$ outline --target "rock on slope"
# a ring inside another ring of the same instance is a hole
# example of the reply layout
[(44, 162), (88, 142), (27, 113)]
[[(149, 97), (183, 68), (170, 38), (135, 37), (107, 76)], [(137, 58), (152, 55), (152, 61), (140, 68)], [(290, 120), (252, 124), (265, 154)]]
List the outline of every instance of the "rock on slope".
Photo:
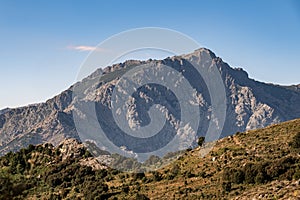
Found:
[[(194, 59), (201, 60), (201, 56), (208, 54), (213, 58), (213, 62), (217, 65), (225, 85), (227, 106), (225, 125), (221, 137), (235, 133), (235, 132), (264, 127), (268, 125), (300, 117), (300, 95), (299, 86), (289, 86), (289, 87), (263, 83), (249, 78), (247, 73), (240, 68), (234, 69), (217, 57), (210, 50), (202, 48), (190, 54), (168, 58), (161, 60), (135, 61), (128, 61), (98, 70), (82, 81), (75, 84), (65, 91), (44, 103), (37, 104), (24, 107), (6, 110), (5, 112), (0, 111), (0, 155), (8, 152), (17, 150), (30, 144), (38, 144), (44, 142), (50, 142), (56, 145), (66, 138), (75, 138), (79, 139), (74, 122), (72, 113), (77, 111), (75, 102), (89, 102), (96, 103), (97, 111), (97, 115), (101, 116), (103, 110), (110, 110), (110, 100), (113, 88), (123, 74), (127, 71), (138, 65), (148, 63), (162, 64), (167, 65), (184, 74), (189, 67), (189, 60)], [(75, 86), (82, 88), (83, 94), (79, 99), (74, 100), (72, 97), (72, 90)], [(160, 97), (168, 105), (172, 105), (172, 97), (159, 93)], [(138, 125), (139, 120), (129, 119), (128, 123), (132, 123), (131, 127)], [(193, 73), (186, 74), (188, 80), (194, 80), (199, 77), (193, 77)], [(209, 107), (204, 104), (203, 109), (204, 116), (208, 116), (207, 111)], [(200, 127), (202, 128), (201, 133), (205, 130), (207, 121), (203, 121)], [(141, 111), (137, 105), (133, 111), (132, 116)], [(205, 101), (209, 95), (204, 89), (202, 95)], [(150, 95), (141, 96), (142, 101), (151, 96), (151, 90)], [(110, 123), (110, 119), (103, 123)], [(141, 113), (140, 117), (145, 117)], [(155, 100), (150, 98), (151, 101)]]

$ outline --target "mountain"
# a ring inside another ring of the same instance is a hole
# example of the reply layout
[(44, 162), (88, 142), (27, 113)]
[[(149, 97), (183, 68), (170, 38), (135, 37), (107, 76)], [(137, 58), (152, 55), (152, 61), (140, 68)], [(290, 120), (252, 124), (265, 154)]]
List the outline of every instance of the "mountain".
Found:
[(8, 109), (10, 108), (5, 108), (5, 109), (0, 110), (0, 115), (5, 113), (10, 110)]
[[(110, 127), (109, 131), (113, 134), (117, 134), (119, 130), (111, 127), (116, 127), (111, 115), (106, 114), (111, 110), (110, 103), (113, 89), (124, 74), (138, 65), (166, 65), (179, 72), (188, 80), (199, 88), (200, 92), (196, 94), (199, 100), (201, 119), (199, 130), (196, 131), (199, 136), (207, 131), (210, 117), (211, 117), (210, 106), (211, 101), (210, 94), (204, 81), (205, 77), (201, 80), (193, 71), (190, 63), (195, 62), (209, 70), (209, 66), (203, 64), (203, 57), (208, 56), (212, 58), (210, 62), (217, 66), (225, 88), (226, 102), (226, 112), (224, 125), (220, 137), (224, 137), (239, 132), (264, 127), (268, 125), (298, 118), (300, 117), (300, 91), (299, 86), (283, 86), (259, 82), (249, 78), (248, 74), (241, 68), (232, 68), (220, 58), (208, 49), (203, 48), (195, 51), (193, 53), (179, 56), (169, 57), (163, 60), (154, 60), (140, 61), (132, 60), (106, 67), (107, 68), (97, 70), (89, 76), (53, 98), (43, 103), (18, 108), (10, 109), (0, 112), (0, 156), (10, 151), (15, 151), (32, 144), (37, 144), (49, 142), (56, 146), (66, 138), (73, 138), (80, 139), (74, 118), (74, 114), (80, 115), (79, 106), (91, 103), (95, 105), (96, 113), (99, 123), (106, 127)], [(140, 96), (137, 103), (144, 103), (149, 100), (152, 105), (156, 103), (158, 97), (159, 101), (164, 103), (164, 107), (173, 109), (177, 104), (176, 99), (172, 93), (156, 91), (152, 85), (148, 88), (144, 88), (144, 96)], [(134, 128), (149, 123), (149, 115), (143, 111), (144, 108), (135, 104), (130, 111), (122, 110), (126, 115), (130, 128)], [(74, 98), (74, 88), (80, 88), (80, 95)], [(176, 121), (169, 117), (169, 128), (172, 128)], [(92, 132), (95, 129), (88, 130)]]
[(187, 150), (177, 160), (158, 170), (146, 173), (128, 173), (108, 168), (91, 155), (86, 149), (84, 145), (73, 139), (67, 139), (56, 147), (48, 143), (35, 146), (31, 145), (27, 148), (15, 153), (9, 153), (0, 158), (0, 199), (138, 199), (263, 199), (300, 199), (300, 160), (299, 156), (300, 150), (300, 119), (274, 125), (263, 129), (253, 130), (232, 135), (216, 141), (212, 150), (204, 157), (199, 156), (211, 145), (209, 143), (192, 150)]

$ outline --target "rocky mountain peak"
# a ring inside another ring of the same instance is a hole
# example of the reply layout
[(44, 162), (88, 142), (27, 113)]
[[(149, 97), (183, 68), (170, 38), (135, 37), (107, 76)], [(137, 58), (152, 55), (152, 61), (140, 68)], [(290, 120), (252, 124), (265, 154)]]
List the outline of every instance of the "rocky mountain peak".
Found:
[[(51, 99), (43, 103), (12, 109), (5, 109), (0, 111), (0, 155), (8, 152), (17, 150), (30, 144), (39, 144), (45, 142), (50, 142), (55, 145), (61, 145), (62, 152), (66, 153), (66, 157), (71, 156), (71, 152), (69, 152), (69, 146), (74, 147), (78, 146), (78, 151), (72, 155), (75, 156), (80, 153), (82, 146), (71, 139), (66, 143), (60, 144), (60, 142), (67, 138), (73, 138), (80, 139), (77, 132), (73, 117), (73, 113), (79, 111), (75, 103), (92, 103), (99, 107), (97, 111), (100, 118), (104, 114), (104, 110), (111, 111), (110, 103), (112, 92), (122, 75), (138, 65), (149, 63), (160, 63), (169, 66), (183, 74), (184, 70), (186, 79), (190, 81), (198, 81), (197, 85), (205, 86), (194, 73), (186, 73), (190, 65), (191, 61), (201, 62), (201, 57), (208, 56), (217, 67), (220, 73), (224, 83), (226, 94), (226, 119), (221, 138), (239, 131), (264, 127), (268, 125), (297, 118), (300, 118), (300, 85), (288, 86), (275, 85), (262, 83), (249, 78), (247, 72), (241, 68), (232, 68), (220, 58), (216, 56), (213, 52), (205, 48), (200, 48), (189, 54), (170, 57), (162, 60), (150, 60), (146, 61), (130, 60), (97, 70), (84, 80), (75, 84), (65, 91)], [(143, 107), (134, 104), (131, 111), (127, 111), (130, 121), (128, 123), (135, 122), (134, 127), (143, 121), (140, 119), (148, 119), (145, 111), (142, 111)], [(165, 107), (172, 106), (174, 102), (174, 98), (163, 93), (153, 94), (154, 90), (149, 88), (148, 94), (144, 93), (138, 97), (143, 101), (155, 102), (151, 95), (160, 95), (161, 101), (166, 103)], [(203, 103), (201, 108), (205, 111), (209, 110), (208, 99), (210, 94), (203, 89), (201, 94), (197, 94)], [(75, 86), (81, 88), (82, 95), (76, 99), (73, 99), (73, 90)], [(113, 126), (107, 118), (103, 118), (105, 124)], [(203, 112), (202, 119), (206, 119), (209, 113)], [(203, 131), (207, 121), (203, 121)]]
[(195, 56), (200, 57), (201, 54), (205, 53), (209, 55), (210, 55), (210, 56), (212, 59), (217, 58), (217, 57), (214, 52), (213, 53), (210, 49), (206, 48), (200, 48), (198, 49), (197, 49), (192, 53), (186, 55), (191, 56)]

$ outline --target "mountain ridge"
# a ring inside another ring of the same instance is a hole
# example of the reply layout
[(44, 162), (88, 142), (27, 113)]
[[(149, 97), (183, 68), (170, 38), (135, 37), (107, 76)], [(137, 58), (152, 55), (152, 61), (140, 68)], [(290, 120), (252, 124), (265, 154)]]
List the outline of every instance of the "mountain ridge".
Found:
[[(29, 144), (37, 144), (45, 142), (50, 142), (57, 146), (64, 138), (75, 138), (80, 139), (76, 130), (73, 118), (74, 104), (72, 93), (73, 88), (77, 86), (83, 87), (85, 94), (84, 98), (89, 101), (109, 105), (110, 94), (109, 92), (114, 86), (121, 75), (135, 66), (151, 62), (164, 64), (180, 71), (184, 69), (189, 59), (199, 58), (204, 54), (209, 54), (214, 60), (223, 80), (226, 92), (227, 104), (226, 119), (224, 128), (221, 137), (235, 133), (235, 132), (264, 127), (271, 124), (298, 118), (300, 117), (300, 93), (299, 86), (282, 86), (263, 83), (249, 78), (247, 72), (240, 68), (232, 68), (220, 58), (216, 56), (213, 52), (205, 48), (201, 48), (190, 54), (170, 57), (162, 60), (151, 60), (144, 61), (130, 60), (107, 67), (103, 69), (98, 69), (89, 76), (71, 86), (66, 90), (43, 103), (23, 107), (19, 108), (9, 109), (0, 112), (0, 155), (17, 150)], [(93, 81), (101, 77), (101, 79), (95, 85)]]

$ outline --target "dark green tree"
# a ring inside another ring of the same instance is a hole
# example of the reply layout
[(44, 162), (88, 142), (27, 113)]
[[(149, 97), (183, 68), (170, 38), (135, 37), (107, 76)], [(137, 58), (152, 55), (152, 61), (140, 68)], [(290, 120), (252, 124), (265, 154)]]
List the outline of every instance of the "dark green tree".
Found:
[(198, 138), (198, 142), (197, 142), (199, 146), (202, 146), (205, 140), (205, 138), (206, 137), (202, 136)]

